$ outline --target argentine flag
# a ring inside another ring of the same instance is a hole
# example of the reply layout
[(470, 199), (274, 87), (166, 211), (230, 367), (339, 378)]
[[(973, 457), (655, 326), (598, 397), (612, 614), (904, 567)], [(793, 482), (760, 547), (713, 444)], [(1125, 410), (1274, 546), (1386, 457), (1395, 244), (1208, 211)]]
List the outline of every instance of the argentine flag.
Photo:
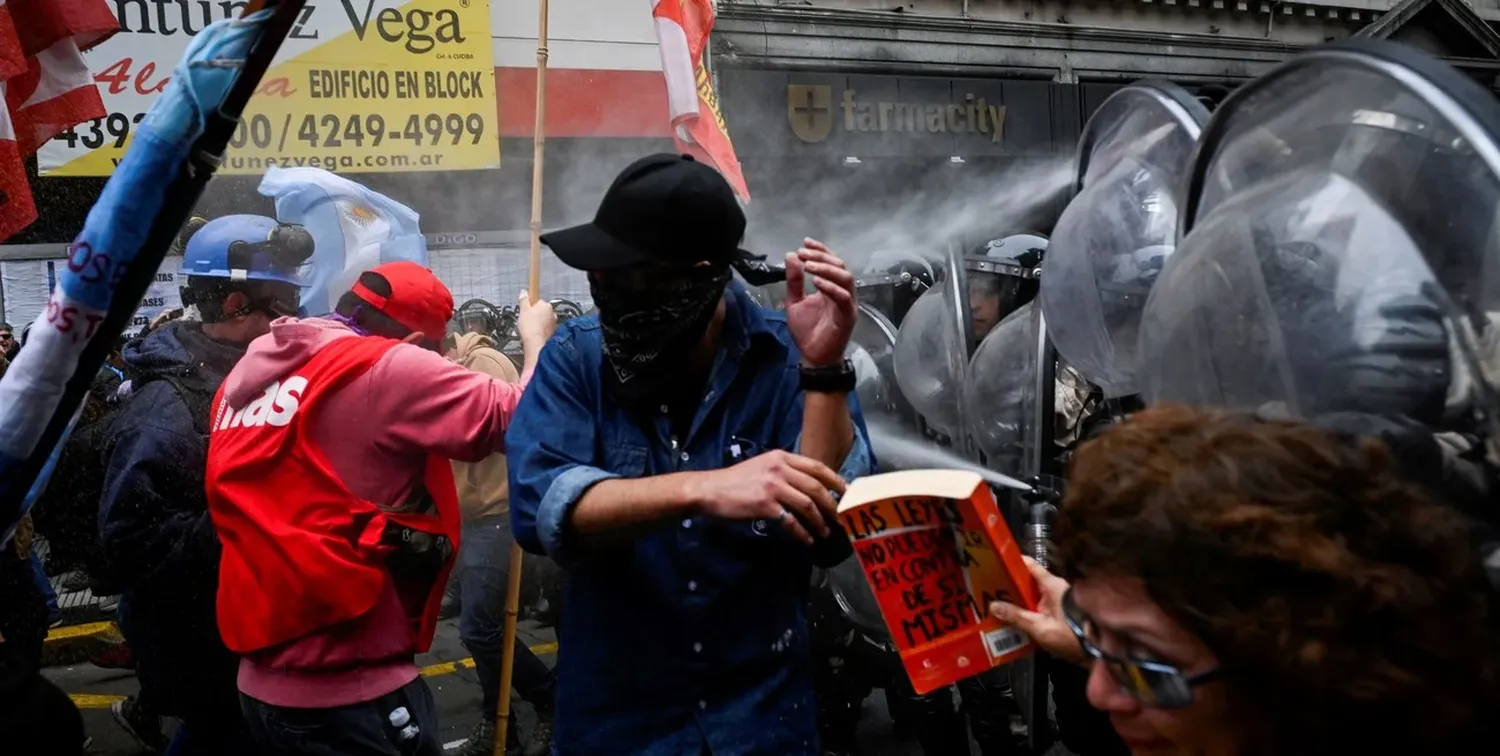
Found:
[(305, 167), (284, 168), (270, 167), (258, 189), (261, 194), (275, 199), (276, 217), (282, 223), (304, 225), (315, 241), (315, 253), (300, 272), (303, 284), (301, 303), (304, 314), (315, 316), (330, 313), (340, 297), (351, 288), (359, 274), (387, 261), (406, 260), (428, 265), (427, 247), (418, 227), (419, 214), (404, 205), (352, 181), (319, 168)]

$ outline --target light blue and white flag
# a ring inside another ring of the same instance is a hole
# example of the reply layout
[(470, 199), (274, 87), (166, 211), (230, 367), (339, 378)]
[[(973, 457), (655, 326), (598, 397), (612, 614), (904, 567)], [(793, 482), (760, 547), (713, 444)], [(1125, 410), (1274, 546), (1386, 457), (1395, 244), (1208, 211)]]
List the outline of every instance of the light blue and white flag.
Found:
[(361, 273), (389, 261), (406, 260), (428, 265), (427, 247), (418, 227), (419, 214), (405, 205), (350, 180), (319, 168), (305, 167), (283, 168), (270, 167), (259, 188), (261, 195), (274, 198), (277, 219), (283, 223), (304, 225), (315, 241), (315, 253), (300, 273), (303, 283), (301, 303), (305, 315), (328, 314)]
[[(241, 73), (246, 59), (261, 40), (274, 9), (265, 8), (242, 18), (213, 23), (195, 37), (174, 70), (168, 86), (149, 108), (124, 156), (89, 213), (82, 231), (69, 249), (69, 258), (42, 312), (32, 324), (27, 343), (0, 383), (0, 545), (9, 540), (21, 515), (29, 509), (45, 486), (68, 430), (49, 444), (41, 443), (57, 417), (70, 417), (69, 430), (83, 405), (63, 406), (69, 382), (93, 381), (94, 369), (80, 375), (80, 356), (95, 337), (113, 339), (117, 334), (95, 334), (115, 303), (115, 289), (128, 266), (144, 265), (155, 271), (166, 249), (144, 249), (153, 225), (168, 206), (177, 178), (182, 175), (193, 147), (206, 128), (208, 114), (220, 107)], [(33, 466), (41, 473), (32, 478)]]

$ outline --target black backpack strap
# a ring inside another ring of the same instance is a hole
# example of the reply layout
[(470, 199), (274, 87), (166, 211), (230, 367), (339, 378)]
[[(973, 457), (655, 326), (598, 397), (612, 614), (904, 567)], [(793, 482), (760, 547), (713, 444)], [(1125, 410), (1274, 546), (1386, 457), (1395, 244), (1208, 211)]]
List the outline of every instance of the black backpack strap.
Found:
[(172, 385), (175, 391), (184, 402), (191, 415), (195, 432), (206, 438), (209, 434), (210, 417), (213, 394), (195, 389), (185, 384), (180, 376), (162, 375), (156, 378), (165, 381)]

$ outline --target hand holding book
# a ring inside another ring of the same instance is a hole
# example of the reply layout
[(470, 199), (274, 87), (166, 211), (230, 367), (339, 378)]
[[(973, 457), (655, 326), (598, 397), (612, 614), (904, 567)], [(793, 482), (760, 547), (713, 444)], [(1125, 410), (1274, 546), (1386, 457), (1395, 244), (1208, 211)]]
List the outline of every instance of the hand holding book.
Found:
[(1077, 638), (1064, 619), (1061, 602), (1070, 585), (1067, 581), (1050, 573), (1046, 567), (1029, 557), (1022, 558), (1037, 586), (1039, 598), (1036, 612), (1006, 601), (992, 602), (989, 607), (991, 615), (1002, 622), (1019, 628), (1040, 648), (1054, 657), (1078, 664), (1084, 663), (1085, 657)]

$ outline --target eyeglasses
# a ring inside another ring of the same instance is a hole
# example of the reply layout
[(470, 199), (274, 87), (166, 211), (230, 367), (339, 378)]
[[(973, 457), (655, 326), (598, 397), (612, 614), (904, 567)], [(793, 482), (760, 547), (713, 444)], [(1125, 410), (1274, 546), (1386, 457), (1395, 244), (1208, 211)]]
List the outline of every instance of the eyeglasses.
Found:
[(1185, 675), (1179, 668), (1162, 663), (1124, 658), (1102, 650), (1091, 637), (1095, 622), (1078, 607), (1073, 597), (1073, 591), (1070, 587), (1061, 601), (1064, 619), (1086, 653), (1095, 660), (1103, 663), (1113, 679), (1127, 694), (1146, 707), (1164, 709), (1187, 707), (1195, 701), (1193, 688), (1220, 679), (1222, 669), (1218, 668), (1192, 676)]

